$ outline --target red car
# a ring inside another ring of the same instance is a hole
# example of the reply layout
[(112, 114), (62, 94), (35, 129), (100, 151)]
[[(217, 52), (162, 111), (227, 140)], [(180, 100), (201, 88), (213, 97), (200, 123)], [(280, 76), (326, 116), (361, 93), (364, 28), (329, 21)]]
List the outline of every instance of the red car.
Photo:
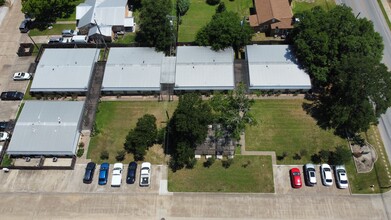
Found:
[(301, 174), (299, 169), (297, 168), (292, 168), (290, 171), (291, 183), (293, 188), (300, 188), (302, 187)]

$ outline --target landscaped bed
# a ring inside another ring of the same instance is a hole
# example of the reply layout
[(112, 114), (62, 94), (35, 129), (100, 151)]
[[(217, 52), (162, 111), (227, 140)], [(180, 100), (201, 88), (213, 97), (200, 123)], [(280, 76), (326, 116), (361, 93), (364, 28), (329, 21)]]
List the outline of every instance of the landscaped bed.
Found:
[(204, 159), (198, 160), (196, 166), (192, 169), (185, 169), (179, 170), (174, 173), (170, 170), (168, 174), (168, 190), (174, 192), (242, 192), (265, 193), (270, 193), (274, 192), (273, 173), (272, 171), (271, 156), (248, 156), (236, 155), (233, 164), (227, 169), (222, 166), (222, 162), (220, 160), (216, 160), (211, 167), (207, 168), (203, 166)]
[[(104, 162), (100, 158), (101, 153), (105, 148), (109, 153), (109, 160), (103, 160), (112, 163), (116, 162), (115, 156), (117, 155), (117, 152), (124, 149), (124, 145), (125, 139), (130, 129), (134, 128), (137, 122), (137, 120), (145, 114), (153, 114), (157, 119), (157, 124), (158, 128), (165, 126), (165, 122), (167, 121), (166, 110), (170, 115), (174, 112), (177, 102), (138, 101), (106, 101), (99, 104), (96, 120), (96, 124), (99, 132), (96, 136), (92, 137), (89, 147), (87, 157), (92, 159), (92, 161), (99, 163)], [(147, 154), (145, 160), (155, 164), (163, 164), (164, 160), (164, 155), (161, 146), (154, 146)], [(123, 162), (127, 163), (133, 160), (133, 155), (127, 154)]]

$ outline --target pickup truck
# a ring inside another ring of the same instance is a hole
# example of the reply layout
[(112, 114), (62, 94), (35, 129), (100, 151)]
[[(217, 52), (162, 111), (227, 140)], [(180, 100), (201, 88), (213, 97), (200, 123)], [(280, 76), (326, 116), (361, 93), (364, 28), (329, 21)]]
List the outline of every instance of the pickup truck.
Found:
[(148, 186), (150, 185), (151, 169), (151, 163), (147, 162), (143, 162), (141, 166), (140, 177), (140, 186)]
[(120, 187), (122, 181), (122, 177), (123, 165), (122, 163), (115, 163), (113, 169), (111, 185), (113, 187)]

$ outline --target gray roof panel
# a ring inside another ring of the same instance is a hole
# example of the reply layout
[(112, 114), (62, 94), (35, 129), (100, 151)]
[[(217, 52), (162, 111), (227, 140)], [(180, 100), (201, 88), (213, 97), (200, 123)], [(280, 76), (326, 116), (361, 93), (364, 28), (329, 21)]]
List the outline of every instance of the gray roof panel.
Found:
[(82, 117), (84, 102), (78, 101), (26, 101), (22, 111), (16, 123), (12, 138), (8, 148), (7, 153), (13, 155), (17, 154), (28, 155), (40, 155), (44, 154), (49, 155), (74, 155), (77, 147), (78, 140), (80, 135), (79, 128)]

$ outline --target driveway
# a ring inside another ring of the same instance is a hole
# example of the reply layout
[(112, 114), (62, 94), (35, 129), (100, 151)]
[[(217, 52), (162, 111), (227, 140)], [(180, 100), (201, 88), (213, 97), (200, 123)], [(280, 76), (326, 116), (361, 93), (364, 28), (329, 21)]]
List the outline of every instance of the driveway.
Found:
[[(29, 81), (19, 82), (14, 82), (12, 79), (12, 73), (20, 71), (28, 71), (30, 64), (35, 61), (33, 57), (18, 57), (16, 53), (21, 42), (27, 43), (31, 42), (26, 34), (21, 34), (18, 28), (19, 28), (20, 23), (24, 18), (21, 12), (21, 7), (20, 0), (15, 0), (14, 3), (4, 18), (0, 27), (0, 92), (11, 90), (15, 90), (25, 92)], [(0, 120), (5, 120), (14, 119), (20, 104), (20, 101), (0, 101)]]

